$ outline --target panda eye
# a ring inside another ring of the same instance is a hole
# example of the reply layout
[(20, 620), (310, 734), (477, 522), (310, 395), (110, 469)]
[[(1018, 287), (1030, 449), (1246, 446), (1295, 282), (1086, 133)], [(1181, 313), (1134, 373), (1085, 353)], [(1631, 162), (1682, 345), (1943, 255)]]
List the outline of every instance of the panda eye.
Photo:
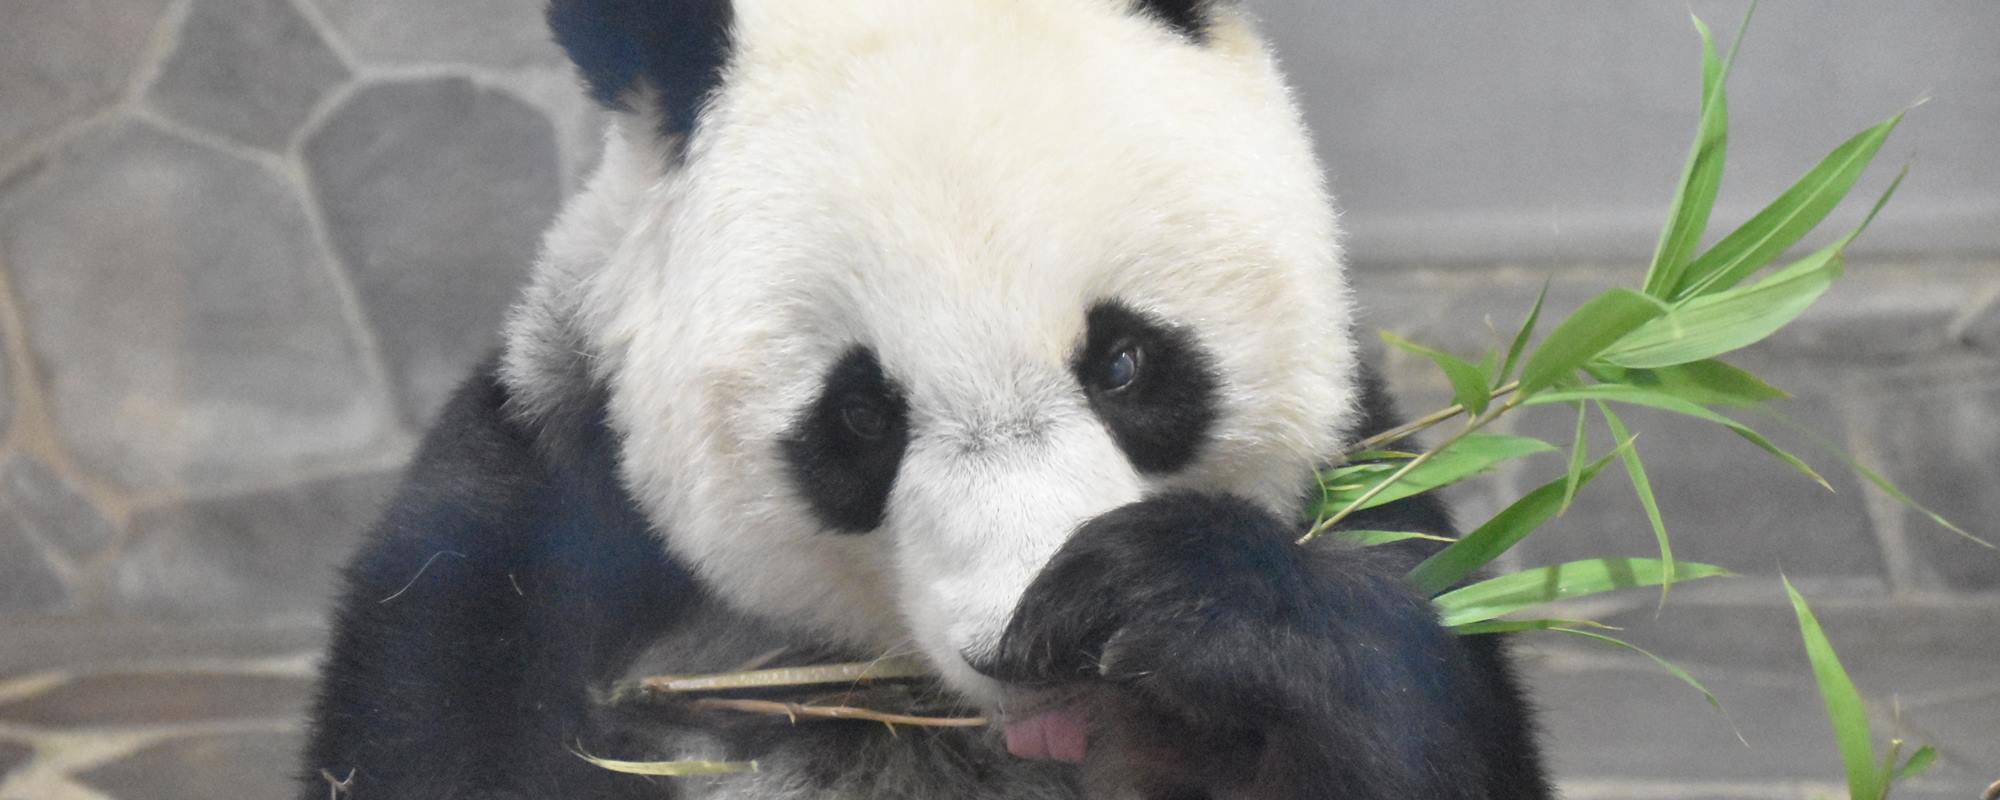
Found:
[(848, 399), (839, 412), (841, 422), (851, 434), (860, 439), (869, 441), (879, 440), (887, 434), (889, 423), (887, 416), (879, 405), (867, 399), (858, 397)]
[(1137, 380), (1144, 358), (1144, 351), (1137, 343), (1130, 340), (1121, 340), (1112, 349), (1101, 369), (1098, 388), (1106, 393), (1115, 393), (1127, 389)]

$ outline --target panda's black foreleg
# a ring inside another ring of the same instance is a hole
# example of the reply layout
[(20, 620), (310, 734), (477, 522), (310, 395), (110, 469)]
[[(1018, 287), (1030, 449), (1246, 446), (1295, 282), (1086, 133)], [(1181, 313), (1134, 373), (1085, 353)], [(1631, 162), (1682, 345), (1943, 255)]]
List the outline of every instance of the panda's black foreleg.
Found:
[(1547, 796), (1528, 738), (1522, 705), (1496, 644), (1456, 636), (1439, 624), (1430, 603), (1402, 579), (1409, 560), (1383, 548), (1299, 547), (1296, 529), (1246, 501), (1226, 496), (1179, 492), (1127, 506), (1084, 524), (1029, 587), (1003, 639), (995, 674), (1018, 682), (1093, 687), (1118, 699), (1096, 707), (1088, 769), (1101, 772), (1107, 765), (1145, 797), (1528, 798)]

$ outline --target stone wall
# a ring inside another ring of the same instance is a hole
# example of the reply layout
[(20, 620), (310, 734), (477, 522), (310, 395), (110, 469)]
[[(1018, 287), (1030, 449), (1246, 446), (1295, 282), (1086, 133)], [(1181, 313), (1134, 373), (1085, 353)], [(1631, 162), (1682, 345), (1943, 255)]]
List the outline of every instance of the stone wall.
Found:
[[(207, 659), (265, 659), (310, 652), (334, 575), (446, 391), (488, 346), (547, 221), (593, 157), (598, 119), (541, 29), (534, 0), (31, 0), (10, 6), (0, 46), (0, 641), (0, 707), (25, 689), (7, 675)], [(1345, 204), (1367, 324), (1468, 353), (1486, 344), (1480, 320), (1511, 327), (1549, 275), (1557, 311), (1606, 286), (1634, 281), (1692, 125), (1694, 44), (1679, 3), (1361, 4), (1268, 0), (1251, 4), (1272, 21)], [(1874, 193), (1900, 160), (1914, 173), (1823, 306), (1742, 361), (1797, 396), (1785, 410), (1976, 532), (2000, 538), (2000, 424), (2000, 163), (1990, 147), (2000, 124), (2000, 5), (1959, 0), (1910, 9), (1878, 3), (1769, 4), (1739, 66), (1738, 124), (1722, 216), (1740, 219), (1846, 134), (1930, 92), (1860, 191)], [(1992, 632), (2000, 621), (2000, 557), (1956, 538), (1856, 480), (1835, 458), (1813, 457), (1837, 490), (1829, 495), (1726, 433), (1633, 413), (1678, 553), (1768, 577), (1782, 567), (1825, 604), (1828, 624), (1885, 716), (1897, 691), (1906, 731), (1942, 743), (1948, 766), (1937, 796), (1971, 796), (1952, 782), (2000, 761), (1990, 710), (2000, 710)], [(1535, 651), (1572, 796), (1642, 796), (1693, 780), (1717, 796), (1789, 796), (1838, 775), (1773, 581), (1754, 579), (1681, 596), (1654, 624), (1649, 597), (1595, 608), (1647, 643), (1698, 666), (1760, 749), (1745, 752), (1698, 699), (1643, 665), (1556, 642)], [(1629, 488), (1609, 474), (1553, 529), (1531, 539), (1516, 564), (1653, 548)], [(1392, 354), (1384, 358), (1412, 411), (1437, 406), (1444, 387), (1420, 365)], [(1514, 474), (1458, 499), (1473, 522), (1532, 478)], [(1718, 29), (1729, 30), (1740, 3), (1696, 3)], [(1570, 419), (1526, 418), (1522, 430), (1565, 437)], [(1685, 747), (1659, 748), (1647, 725), (1688, 736)], [(0, 710), (0, 750), (18, 751), (17, 737)]]
[(0, 602), (9, 613), (312, 620), (321, 612), (330, 568), (350, 547), (431, 413), (473, 359), (489, 346), (548, 220), (593, 154), (599, 124), (558, 51), (544, 39), (534, 3), (290, 2), (286, 0), (88, 0), (26, 4), (0, 34), (0, 259), (5, 261), (10, 440), (3, 478), (11, 516)]

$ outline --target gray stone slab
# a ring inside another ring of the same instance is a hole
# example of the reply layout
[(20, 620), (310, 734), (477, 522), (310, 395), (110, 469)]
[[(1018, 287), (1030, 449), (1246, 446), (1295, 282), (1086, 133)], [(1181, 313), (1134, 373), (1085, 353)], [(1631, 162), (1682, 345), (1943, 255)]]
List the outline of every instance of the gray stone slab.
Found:
[(134, 674), (101, 674), (79, 678), (54, 689), (0, 707), (0, 721), (41, 727), (63, 728), (212, 721), (294, 721), (302, 716), (311, 698), (312, 682), (306, 678), (248, 674), (211, 674), (140, 673)]
[[(1987, 685), (2000, 675), (2000, 640), (1978, 632), (2000, 630), (2000, 604), (1970, 603), (1941, 606), (1850, 599), (1825, 591), (1802, 590), (1858, 687), (1875, 699), (1959, 692)], [(1657, 617), (1651, 601), (1619, 613), (1600, 615), (1599, 620), (1624, 629), (1616, 635), (1681, 664), (1766, 676), (1796, 675), (1809, 683), (1806, 660), (1796, 618), (1775, 579), (1756, 579), (1771, 602), (1759, 605), (1672, 602)], [(1588, 643), (1537, 636), (1530, 640), (1537, 649), (1560, 649), (1596, 655), (1617, 653)]]
[[(1917, 500), (1989, 542), (2000, 543), (2000, 493), (1995, 487), (2000, 471), (2000, 379), (1990, 366), (1978, 364), (1960, 368), (1927, 369), (1885, 376), (1867, 385), (1863, 398), (1875, 431), (1884, 473)], [(2000, 552), (1985, 548), (1942, 529), (1916, 510), (1905, 510), (1903, 541), (1913, 554), (1920, 588), (1965, 591), (2000, 591)]]
[(322, 95), (347, 77), (347, 70), (297, 10), (287, 0), (196, 0), (185, 23), (177, 46), (151, 90), (151, 102), (170, 117), (259, 148), (281, 150), (297, 126), (304, 122)]
[[(11, 367), (7, 359), (0, 358), (0, 431), (11, 431), (14, 414), (13, 389)], [(5, 338), (0, 336), (0, 349), (5, 347)]]
[(1962, 341), (1987, 353), (2000, 353), (2000, 296), (1995, 296), (1969, 318), (1962, 332)]
[(211, 800), (215, 798), (274, 798), (294, 796), (297, 788), (291, 776), (302, 748), (302, 737), (292, 731), (180, 737), (147, 747), (130, 756), (90, 770), (79, 777), (83, 782), (114, 797), (150, 800)]
[[(1552, 774), (1562, 780), (1655, 780), (1711, 782), (1810, 780), (1836, 783), (1844, 774), (1818, 698), (1809, 679), (1790, 685), (1760, 684), (1712, 674), (1697, 673), (1729, 712), (1727, 717), (1714, 711), (1697, 693), (1663, 671), (1639, 669), (1565, 670), (1531, 668), (1526, 672), (1542, 717)], [(1732, 733), (1732, 720), (1749, 744), (1748, 748)]]
[[(1717, 425), (1682, 416), (1632, 407), (1613, 407), (1633, 434), (1679, 559), (1718, 564), (1737, 571), (1770, 575), (1781, 569), (1794, 576), (1864, 578), (1886, 588), (1882, 551), (1867, 513), (1861, 485), (1839, 461), (1817, 454), (1810, 441), (1773, 422), (1748, 415), (1738, 415), (1783, 447), (1813, 463), (1834, 489), (1832, 494), (1758, 448)], [(1551, 563), (1579, 558), (1658, 553), (1651, 529), (1623, 467), (1613, 464), (1580, 492), (1570, 510), (1519, 545), (1528, 563)], [(1846, 436), (1838, 407), (1839, 371), (1823, 366), (1751, 358), (1741, 363), (1795, 396), (1772, 405), (1833, 442)], [(1569, 408), (1533, 409), (1517, 425), (1523, 432), (1566, 445), (1573, 438), (1575, 415)], [(1545, 464), (1524, 476), (1523, 488), (1561, 475), (1561, 464)], [(1595, 423), (1591, 435), (1594, 453), (1607, 452), (1612, 438), (1606, 428)]]
[(1961, 771), (1974, 774), (1983, 771), (1988, 774), (1988, 780), (2000, 779), (2000, 684), (1993, 691), (1973, 696), (1955, 697), (1903, 710), (1902, 720), (1920, 740), (1937, 747), (1943, 761)]
[(0, 496), (4, 496), (4, 506), (14, 518), (25, 536), (56, 552), (73, 564), (89, 559), (111, 544), (117, 534), (114, 527), (78, 490), (31, 456), (16, 454), (0, 466)]
[[(1844, 773), (1817, 688), (1805, 667), (1789, 680), (1748, 680), (1697, 664), (1690, 671), (1716, 694), (1728, 715), (1717, 714), (1694, 690), (1633, 656), (1628, 669), (1529, 668), (1528, 677), (1545, 726), (1548, 760), (1557, 779), (1601, 785), (1639, 785), (1651, 789), (1578, 796), (1683, 798), (1709, 796), (1690, 792), (1691, 785), (1730, 785), (1712, 796), (1810, 798), (1821, 796), (1800, 790), (1801, 783), (1841, 784)], [(1991, 778), (1977, 777), (1993, 768), (1953, 758), (1949, 747), (1940, 747), (1944, 757), (1927, 775), (1897, 788), (1892, 798), (1974, 798)], [(1898, 730), (1888, 713), (1892, 707), (1886, 696), (1869, 697), (1878, 749), (1892, 736), (1932, 741), (1917, 730)], [(1731, 732), (1731, 723), (1743, 734), (1747, 747)]]
[(326, 613), (337, 587), (337, 576), (392, 487), (391, 475), (373, 475), (333, 480), (248, 495), (200, 501), (144, 513), (134, 522), (134, 542), (121, 556), (111, 576), (113, 610), (121, 615), (217, 621), (318, 620)]
[(1987, 776), (1999, 774), (1989, 767), (1983, 770), (1971, 770), (1959, 771), (1955, 774), (1933, 776), (1928, 774), (1907, 782), (1896, 784), (1889, 796), (1897, 800), (1976, 800), (1985, 796), (1988, 788), (1995, 781)]
[(123, 121), (77, 139), (0, 192), (0, 253), (11, 270), (60, 434), (88, 471), (136, 491), (268, 480), (273, 471), (358, 457), (380, 446), (390, 430), (384, 395), (367, 372), (343, 312), (333, 273), (314, 245), (304, 213), (291, 187), (262, 167)]
[(306, 157), (335, 243), (358, 288), (389, 365), (401, 385), (403, 418), (415, 424), (428, 418), (481, 355), (496, 344), (505, 313), (532, 262), (541, 232), (557, 211), (560, 177), (552, 125), (541, 113), (509, 95), (478, 87), (461, 78), (373, 86), (356, 93), (306, 145)]
[(146, 48), (147, 42), (169, 0), (66, 0), (62, 2), (11, 3), (6, 10), (6, 25), (0, 25), (0, 109), (0, 162), (11, 155), (22, 145), (52, 132), (62, 124), (112, 102), (123, 91)]
[(563, 57), (549, 35), (541, 13), (545, 4), (534, 2), (488, 2), (481, 0), (429, 0), (420, 3), (403, 0), (312, 0), (337, 29), (348, 48), (366, 61), (389, 64), (432, 63), (472, 63), (505, 68), (559, 62)]
[(198, 624), (170, 624), (162, 620), (26, 619), (15, 617), (0, 622), (0, 665), (0, 676), (12, 676), (56, 668), (91, 671), (143, 671), (195, 661), (252, 661), (289, 657), (320, 650), (326, 638), (322, 623), (279, 625), (252, 624), (222, 625), (208, 620)]
[(1480, 272), (1408, 271), (1394, 273), (1361, 271), (1350, 274), (1357, 308), (1357, 332), (1365, 341), (1374, 342), (1381, 329), (1474, 361), (1488, 348), (1503, 351), (1528, 314), (1545, 281), (1550, 287), (1538, 330), (1544, 335), (1559, 321), (1596, 294), (1616, 287), (1636, 285), (1643, 276), (1639, 270), (1592, 268), (1539, 271), (1510, 269)]
[(32, 539), (24, 532), (21, 518), (11, 510), (0, 510), (0, 613), (15, 614), (43, 614), (65, 611), (71, 606), (73, 598), (71, 590), (40, 543)]
[(1950, 326), (1966, 312), (1978, 289), (1944, 274), (1932, 275), (1920, 270), (1879, 271), (1856, 265), (1827, 291), (1813, 307), (1771, 337), (1759, 350), (1769, 353), (1797, 354), (1852, 362), (1909, 360), (1952, 347)]
[(17, 768), (27, 763), (34, 756), (34, 750), (30, 746), (9, 741), (0, 741), (0, 781), (2, 781)]

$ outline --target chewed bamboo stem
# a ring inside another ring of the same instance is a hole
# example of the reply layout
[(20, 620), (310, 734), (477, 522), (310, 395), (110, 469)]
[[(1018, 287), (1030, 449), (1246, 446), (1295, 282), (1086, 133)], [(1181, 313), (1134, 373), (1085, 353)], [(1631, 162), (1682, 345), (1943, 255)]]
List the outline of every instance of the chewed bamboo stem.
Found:
[(612, 689), (611, 698), (614, 703), (663, 698), (667, 696), (742, 690), (818, 686), (839, 684), (860, 685), (883, 681), (931, 678), (934, 674), (922, 659), (914, 656), (887, 657), (876, 661), (796, 667), (788, 667), (688, 676), (653, 676), (621, 684)]
[(658, 761), (632, 761), (599, 758), (576, 751), (577, 756), (600, 768), (626, 774), (660, 777), (688, 777), (711, 776), (760, 771), (759, 763), (755, 761), (722, 761), (700, 760)]
[(829, 706), (765, 700), (722, 698), (704, 698), (690, 702), (690, 707), (703, 710), (721, 710), (770, 715), (786, 716), (796, 722), (802, 719), (831, 719), (872, 721), (894, 726), (957, 728), (983, 727), (991, 723), (985, 716), (959, 717), (945, 717), (892, 713), (847, 706)]

